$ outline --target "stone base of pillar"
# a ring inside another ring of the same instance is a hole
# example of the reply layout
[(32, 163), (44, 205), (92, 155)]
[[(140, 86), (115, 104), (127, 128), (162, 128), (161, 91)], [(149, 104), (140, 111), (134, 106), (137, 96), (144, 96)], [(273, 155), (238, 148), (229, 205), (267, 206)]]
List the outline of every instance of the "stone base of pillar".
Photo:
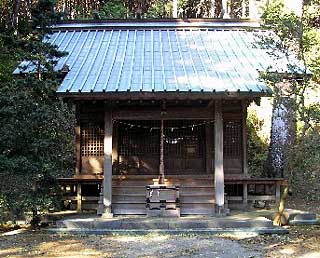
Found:
[(215, 205), (215, 215), (217, 215), (226, 216), (230, 214), (230, 209), (228, 208), (224, 205), (223, 206)]
[(113, 213), (111, 211), (110, 207), (106, 207), (108, 208), (105, 208), (103, 213), (102, 213), (101, 217), (105, 219), (112, 218), (113, 218)]
[(103, 194), (101, 191), (99, 198), (98, 204), (97, 215), (101, 215), (102, 218), (113, 218), (113, 214), (111, 208), (111, 207), (104, 206), (103, 201)]

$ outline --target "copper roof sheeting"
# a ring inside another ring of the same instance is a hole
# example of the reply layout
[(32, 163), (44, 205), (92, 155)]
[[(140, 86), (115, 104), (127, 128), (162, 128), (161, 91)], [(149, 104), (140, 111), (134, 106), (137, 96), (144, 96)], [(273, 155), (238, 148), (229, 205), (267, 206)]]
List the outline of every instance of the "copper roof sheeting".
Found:
[(57, 91), (62, 94), (133, 92), (205, 92), (220, 93), (231, 92), (267, 95), (272, 92), (259, 78), (259, 71), (265, 71), (271, 64), (277, 72), (287, 72), (288, 68), (286, 58), (275, 60), (264, 50), (257, 45), (259, 31), (234, 30), (199, 27), (186, 28), (182, 26), (169, 26), (165, 28), (160, 28), (149, 26), (142, 26), (140, 22), (138, 25), (127, 28), (120, 28), (115, 24), (111, 27), (104, 27), (100, 24), (97, 28), (84, 24), (78, 24), (72, 28), (70, 24), (58, 27), (48, 40), (52, 44), (57, 45), (59, 50), (68, 52), (68, 55), (59, 60), (56, 69), (62, 69), (66, 64), (70, 69)]

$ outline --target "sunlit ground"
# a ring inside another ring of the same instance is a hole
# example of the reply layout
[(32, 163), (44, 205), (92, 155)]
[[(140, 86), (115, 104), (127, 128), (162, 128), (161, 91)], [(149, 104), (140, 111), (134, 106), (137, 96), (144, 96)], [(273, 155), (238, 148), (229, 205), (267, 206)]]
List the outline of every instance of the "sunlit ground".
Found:
[(245, 239), (240, 240), (243, 246), (250, 248), (254, 248), (261, 249), (265, 253), (264, 257), (269, 258), (320, 258), (320, 225), (316, 226), (296, 226), (290, 228), (289, 234), (283, 235), (269, 235), (259, 236), (251, 238)]
[(0, 257), (77, 257), (81, 258), (86, 257), (139, 257), (149, 258), (162, 257), (167, 258), (175, 257), (234, 258), (238, 257), (243, 258), (249, 257), (260, 258), (264, 257), (269, 258), (284, 258), (288, 257), (293, 258), (320, 258), (320, 226), (310, 226), (308, 227), (295, 227), (290, 229), (290, 233), (286, 235), (265, 235), (263, 236), (249, 233), (224, 234), (219, 236), (189, 235), (179, 235), (175, 236), (171, 235), (152, 234), (146, 235), (130, 235), (126, 236), (120, 235), (111, 236), (87, 235), (63, 235), (46, 233), (42, 231), (3, 236), (0, 237)]
[(48, 234), (40, 232), (27, 233), (3, 237), (0, 237), (0, 257), (75, 257), (79, 258), (90, 257), (133, 257), (154, 258), (159, 257), (163, 258), (182, 257), (196, 257), (212, 258), (216, 257), (225, 258), (236, 258), (263, 257), (258, 252), (243, 248), (240, 244), (235, 241), (219, 237), (190, 235), (191, 236), (181, 235), (177, 236), (156, 234), (129, 236), (100, 236), (90, 235), (86, 236), (74, 235), (68, 235)]

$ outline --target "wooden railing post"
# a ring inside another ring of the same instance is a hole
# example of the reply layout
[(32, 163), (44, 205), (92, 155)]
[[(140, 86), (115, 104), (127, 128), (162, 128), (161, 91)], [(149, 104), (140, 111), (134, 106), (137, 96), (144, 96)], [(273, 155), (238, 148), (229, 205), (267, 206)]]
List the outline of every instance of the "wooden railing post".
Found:
[(82, 212), (82, 192), (81, 183), (78, 183), (77, 186), (77, 212)]

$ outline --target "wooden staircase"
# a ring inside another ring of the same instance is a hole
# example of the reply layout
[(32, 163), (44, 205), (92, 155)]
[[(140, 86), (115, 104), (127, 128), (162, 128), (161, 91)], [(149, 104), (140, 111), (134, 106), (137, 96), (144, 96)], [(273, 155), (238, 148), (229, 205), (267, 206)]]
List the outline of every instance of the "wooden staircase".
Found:
[[(212, 215), (214, 212), (214, 205), (215, 201), (214, 194), (214, 181), (213, 176), (202, 175), (198, 176), (192, 176), (188, 175), (186, 176), (181, 175), (177, 176), (166, 176), (167, 184), (172, 185), (180, 185), (180, 199), (181, 215)], [(112, 201), (113, 213), (116, 215), (146, 215), (146, 185), (150, 185), (153, 184), (153, 180), (156, 176), (130, 176), (126, 177), (113, 177), (113, 192)]]

